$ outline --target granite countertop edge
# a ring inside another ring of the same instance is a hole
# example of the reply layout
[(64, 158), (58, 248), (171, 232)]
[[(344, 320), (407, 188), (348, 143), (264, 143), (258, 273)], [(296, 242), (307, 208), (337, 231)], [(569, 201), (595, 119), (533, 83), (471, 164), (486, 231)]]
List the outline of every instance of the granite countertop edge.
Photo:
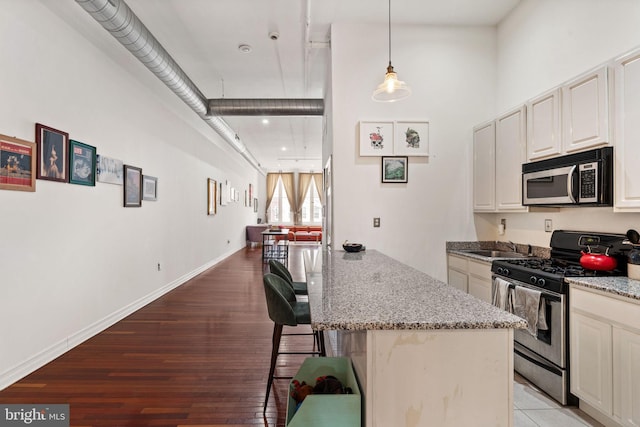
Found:
[(448, 323), (432, 322), (419, 323), (373, 322), (341, 322), (337, 323), (331, 322), (312, 322), (311, 327), (315, 330), (350, 330), (354, 331), (379, 330), (430, 330), (428, 331), (441, 330), (488, 329), (525, 329), (527, 326), (526, 320), (521, 319), (517, 320), (511, 320), (484, 322), (478, 321)]
[(572, 277), (566, 278), (570, 285), (598, 290), (609, 294), (616, 295), (640, 302), (640, 281), (624, 277), (619, 276), (615, 277)]

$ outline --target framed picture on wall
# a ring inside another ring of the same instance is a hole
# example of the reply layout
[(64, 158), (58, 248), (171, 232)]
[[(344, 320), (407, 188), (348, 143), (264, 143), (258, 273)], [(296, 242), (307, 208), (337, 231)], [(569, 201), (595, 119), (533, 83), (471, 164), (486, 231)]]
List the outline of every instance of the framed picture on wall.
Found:
[(123, 164), (122, 160), (112, 158), (102, 155), (97, 155), (97, 169), (96, 173), (97, 181), (100, 182), (119, 185), (123, 185)]
[(146, 201), (157, 201), (158, 182), (158, 178), (153, 176), (143, 175), (142, 179), (143, 185), (142, 195), (142, 199)]
[(429, 156), (429, 122), (425, 121), (396, 121), (395, 126), (394, 149), (393, 154), (403, 156)]
[(397, 157), (382, 157), (382, 183), (408, 183), (408, 157)]
[(228, 181), (224, 180), (226, 181), (223, 184), (221, 181), (219, 191), (220, 189), (220, 206), (224, 206), (228, 204), (229, 202), (230, 196), (229, 198), (230, 190)]
[(90, 186), (95, 186), (96, 177), (95, 173), (96, 169), (96, 147), (88, 145), (78, 141), (70, 140), (69, 143), (69, 162), (70, 168), (69, 183)]
[(61, 131), (36, 122), (36, 142), (38, 155), (37, 156), (37, 178), (39, 179), (63, 182), (68, 182), (68, 158), (69, 136), (67, 132)]
[(258, 199), (256, 198), (254, 198), (253, 201), (254, 212), (258, 213)]
[(142, 170), (141, 168), (128, 165), (124, 165), (124, 207), (140, 207), (142, 199)]
[(394, 138), (394, 125), (393, 121), (383, 122), (359, 121), (359, 152), (360, 156), (375, 156), (392, 155), (394, 146), (393, 142)]
[(217, 212), (217, 184), (215, 180), (208, 178), (207, 183), (207, 215), (215, 215)]
[(36, 164), (37, 148), (35, 143), (0, 134), (0, 189), (34, 192), (36, 179)]

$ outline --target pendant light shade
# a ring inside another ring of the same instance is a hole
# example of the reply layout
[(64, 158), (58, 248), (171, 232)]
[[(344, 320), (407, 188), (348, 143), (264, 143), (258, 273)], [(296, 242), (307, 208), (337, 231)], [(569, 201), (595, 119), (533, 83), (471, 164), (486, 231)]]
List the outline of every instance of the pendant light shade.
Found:
[(404, 82), (397, 79), (397, 75), (394, 71), (393, 67), (390, 62), (384, 80), (377, 88), (372, 95), (373, 100), (380, 102), (394, 102), (405, 98), (411, 95), (411, 90)]
[(389, 62), (383, 83), (380, 84), (373, 93), (372, 98), (374, 101), (383, 102), (393, 102), (404, 99), (411, 95), (411, 89), (402, 81), (398, 80), (396, 71), (395, 72), (391, 62), (391, 13), (390, 6), (391, 0), (389, 0)]

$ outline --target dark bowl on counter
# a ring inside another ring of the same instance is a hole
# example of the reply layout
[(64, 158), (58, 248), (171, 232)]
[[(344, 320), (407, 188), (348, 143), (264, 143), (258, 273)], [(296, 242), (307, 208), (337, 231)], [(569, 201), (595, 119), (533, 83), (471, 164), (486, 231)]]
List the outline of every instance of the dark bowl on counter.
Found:
[(363, 245), (358, 243), (345, 243), (342, 245), (344, 250), (348, 252), (359, 252), (363, 249)]

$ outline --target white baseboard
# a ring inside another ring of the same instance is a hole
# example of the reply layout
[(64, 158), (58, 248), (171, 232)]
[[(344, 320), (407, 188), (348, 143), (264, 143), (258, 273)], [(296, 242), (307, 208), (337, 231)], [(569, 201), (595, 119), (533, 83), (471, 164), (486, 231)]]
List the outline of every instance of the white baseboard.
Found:
[(232, 254), (231, 252), (213, 260), (184, 275), (151, 293), (110, 314), (90, 325), (72, 334), (17, 365), (0, 374), (0, 391), (16, 382), (85, 341), (103, 331), (119, 321), (172, 290), (176, 288), (222, 261)]

